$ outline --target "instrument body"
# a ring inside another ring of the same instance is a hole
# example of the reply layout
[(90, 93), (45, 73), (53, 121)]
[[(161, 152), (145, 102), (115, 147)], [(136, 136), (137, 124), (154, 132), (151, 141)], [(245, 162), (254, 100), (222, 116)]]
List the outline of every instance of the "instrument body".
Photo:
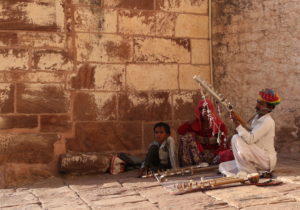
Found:
[(203, 190), (208, 190), (213, 189), (218, 187), (236, 183), (244, 183), (248, 181), (252, 184), (257, 184), (259, 180), (259, 174), (257, 173), (253, 173), (255, 174), (250, 174), (246, 177), (225, 177), (213, 179), (196, 181), (190, 180), (186, 182), (181, 183), (173, 185), (173, 190), (172, 194), (178, 195), (196, 191)]

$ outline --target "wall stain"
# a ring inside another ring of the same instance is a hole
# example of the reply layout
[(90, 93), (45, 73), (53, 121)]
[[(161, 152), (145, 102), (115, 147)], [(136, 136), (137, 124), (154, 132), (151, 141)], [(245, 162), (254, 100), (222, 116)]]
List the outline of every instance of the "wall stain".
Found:
[(18, 41), (18, 37), (17, 33), (0, 33), (0, 42), (2, 42), (7, 45), (12, 45), (17, 43)]
[(30, 19), (28, 19), (26, 8), (29, 4), (30, 3), (35, 3), (36, 5), (40, 5), (48, 7), (55, 7), (55, 2), (48, 3), (44, 2), (36, 2), (32, 0), (2, 0), (1, 4), (2, 6), (2, 16), (0, 16), (0, 29), (7, 30), (28, 30), (49, 31), (56, 31), (59, 29), (55, 19), (56, 14), (54, 14), (48, 18), (53, 18), (52, 23), (45, 25), (39, 25), (32, 23)]
[(155, 13), (151, 11), (150, 12), (148, 11), (123, 11), (119, 14), (122, 16), (125, 16), (129, 18), (133, 18), (135, 17), (140, 19), (141, 21), (141, 23), (146, 24), (153, 24), (155, 20)]
[(154, 0), (119, 0), (119, 4), (115, 6), (122, 8), (134, 9), (138, 9), (153, 10), (154, 8)]
[(96, 66), (92, 66), (88, 64), (84, 64), (84, 65), (80, 67), (76, 76), (72, 78), (72, 88), (79, 89), (93, 89), (95, 86), (95, 70)]
[[(64, 62), (60, 63), (62, 65), (67, 64), (73, 59), (72, 54), (71, 52), (67, 51), (48, 50), (41, 50), (39, 51), (35, 51), (33, 54), (33, 68), (39, 68), (39, 62), (42, 56), (43, 57), (44, 57), (50, 54), (57, 55), (61, 56), (61, 57), (63, 61)], [(46, 68), (51, 68), (56, 65), (54, 62), (53, 66), (48, 67)]]
[(253, 4), (251, 0), (224, 0), (214, 4), (214, 10), (213, 14), (217, 14), (216, 15), (214, 18), (213, 16), (214, 22), (222, 24), (226, 26), (226, 25), (230, 25), (232, 22), (232, 17), (235, 15), (239, 15), (246, 9), (251, 9), (253, 5)]
[(129, 60), (131, 52), (130, 49), (130, 44), (126, 42), (122, 41), (124, 42), (118, 43), (118, 44), (112, 41), (109, 41), (104, 44), (104, 46), (105, 50), (108, 56), (114, 57), (118, 57), (125, 60)]
[(179, 45), (185, 48), (186, 49), (187, 49), (190, 53), (191, 49), (190, 39), (172, 39), (171, 41), (175, 42)]

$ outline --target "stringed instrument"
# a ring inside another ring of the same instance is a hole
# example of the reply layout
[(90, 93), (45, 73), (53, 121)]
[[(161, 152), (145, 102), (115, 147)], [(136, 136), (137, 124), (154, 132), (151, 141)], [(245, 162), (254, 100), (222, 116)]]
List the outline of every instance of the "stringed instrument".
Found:
[(236, 118), (240, 123), (243, 127), (249, 131), (251, 130), (251, 126), (237, 113), (233, 110), (233, 107), (231, 103), (219, 93), (218, 92), (214, 90), (214, 88), (198, 75), (196, 75), (192, 78), (196, 81), (209, 93), (217, 100), (217, 102), (224, 106), (228, 111), (234, 114)]

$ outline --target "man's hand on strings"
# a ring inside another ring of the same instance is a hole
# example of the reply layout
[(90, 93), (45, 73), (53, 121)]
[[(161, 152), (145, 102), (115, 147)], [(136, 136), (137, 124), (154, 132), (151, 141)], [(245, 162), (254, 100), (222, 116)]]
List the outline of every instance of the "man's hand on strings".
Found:
[(233, 121), (237, 128), (240, 124), (240, 123), (237, 116), (235, 112), (231, 111), (232, 112), (229, 112), (230, 119)]

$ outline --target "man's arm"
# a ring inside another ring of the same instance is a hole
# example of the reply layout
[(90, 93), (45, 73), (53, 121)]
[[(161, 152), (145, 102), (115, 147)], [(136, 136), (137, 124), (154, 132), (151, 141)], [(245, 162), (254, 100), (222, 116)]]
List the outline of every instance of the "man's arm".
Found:
[(258, 125), (253, 128), (250, 132), (240, 125), (236, 128), (237, 131), (239, 136), (248, 144), (253, 144), (263, 137), (273, 126), (275, 126), (273, 121), (271, 120), (266, 120), (262, 122)]

